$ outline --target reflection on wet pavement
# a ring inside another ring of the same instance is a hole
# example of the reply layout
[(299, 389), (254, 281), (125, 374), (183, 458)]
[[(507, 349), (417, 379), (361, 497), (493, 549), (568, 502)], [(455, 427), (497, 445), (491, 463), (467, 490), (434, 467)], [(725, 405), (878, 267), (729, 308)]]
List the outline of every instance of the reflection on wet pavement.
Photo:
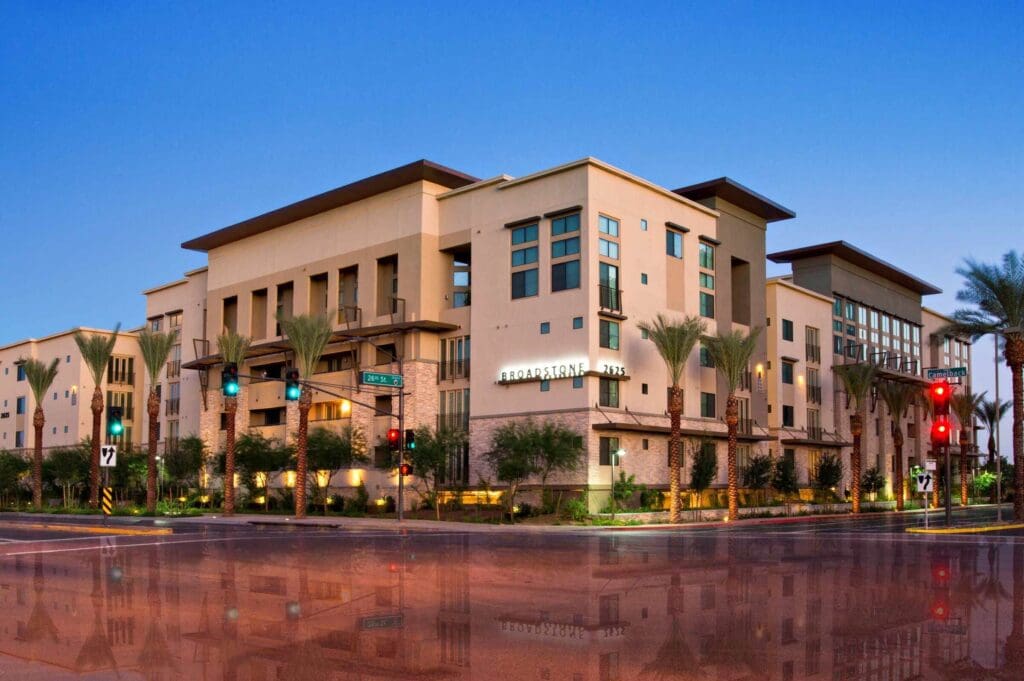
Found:
[(1024, 544), (1005, 537), (965, 541), (915, 540), (892, 536), (854, 542), (841, 537), (635, 534), (604, 536), (410, 535), (322, 532), (158, 541), (105, 540), (90, 550), (30, 549), (0, 559), (0, 679), (302, 680), (447, 679), (606, 681), (617, 679), (791, 680), (1024, 679)]

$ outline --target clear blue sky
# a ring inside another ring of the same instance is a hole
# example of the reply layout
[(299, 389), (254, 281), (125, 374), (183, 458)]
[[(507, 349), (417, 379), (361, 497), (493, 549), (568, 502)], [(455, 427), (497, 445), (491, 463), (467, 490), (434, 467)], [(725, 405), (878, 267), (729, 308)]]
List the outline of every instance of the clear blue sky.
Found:
[[(0, 344), (80, 325), (138, 324), (144, 317), (142, 291), (203, 263), (203, 255), (180, 250), (180, 241), (318, 192), (423, 156), (478, 176), (526, 173), (590, 154), (669, 187), (728, 175), (797, 211), (798, 219), (771, 226), (769, 250), (843, 238), (941, 286), (947, 293), (927, 299), (930, 306), (949, 310), (959, 281), (952, 271), (964, 255), (993, 260), (1010, 247), (1024, 250), (1024, 3), (851, 3), (847, 9), (828, 3), (653, 3), (636, 10), (624, 3), (478, 3), (454, 14), (447, 3), (223, 3), (0, 2), (0, 286)], [(977, 353), (978, 385), (990, 383), (991, 354)]]

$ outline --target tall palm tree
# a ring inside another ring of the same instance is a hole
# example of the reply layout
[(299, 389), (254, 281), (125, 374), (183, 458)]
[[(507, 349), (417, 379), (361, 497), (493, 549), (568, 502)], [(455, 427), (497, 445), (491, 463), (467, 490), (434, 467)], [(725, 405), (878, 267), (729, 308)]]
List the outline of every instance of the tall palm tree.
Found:
[(1013, 411), (1012, 446), (1015, 464), (1015, 481), (1014, 512), (1016, 520), (1024, 520), (1024, 475), (1024, 256), (1011, 250), (1003, 256), (1001, 265), (982, 263), (972, 259), (966, 259), (964, 265), (955, 271), (964, 278), (964, 287), (957, 294), (957, 299), (974, 307), (959, 308), (952, 315), (954, 321), (938, 333), (967, 335), (974, 339), (986, 334), (997, 334), (1003, 337), (1004, 358), (1011, 371)]
[(113, 351), (120, 326), (119, 322), (110, 335), (91, 334), (87, 336), (79, 330), (74, 333), (75, 342), (94, 381), (94, 389), (91, 403), (92, 421), (92, 430), (89, 475), (90, 494), (89, 505), (95, 509), (98, 505), (99, 497), (101, 421), (104, 403), (101, 385)]
[(164, 367), (176, 340), (177, 332), (163, 333), (144, 329), (139, 333), (138, 341), (149, 380), (150, 387), (147, 402), (147, 413), (149, 419), (147, 469), (147, 513), (156, 513), (156, 495), (157, 477), (156, 460), (159, 420), (160, 397), (157, 391), (161, 371)]
[[(224, 396), (224, 402), (226, 417), (226, 435), (224, 489), (224, 515), (233, 515), (235, 502), (234, 476), (235, 472), (235, 422), (238, 405), (237, 396)], [(224, 364), (234, 364), (240, 367), (244, 362), (252, 340), (231, 330), (218, 336), (217, 342)]]
[(961, 506), (968, 506), (968, 486), (967, 482), (968, 470), (967, 453), (970, 447), (971, 441), (970, 434), (973, 430), (973, 420), (976, 412), (983, 402), (985, 393), (978, 394), (967, 392), (952, 395), (949, 406), (956, 415), (959, 422), (959, 462)]
[(891, 421), (895, 461), (894, 470), (897, 511), (903, 511), (905, 505), (903, 455), (904, 437), (902, 426), (902, 419), (911, 405), (916, 401), (920, 391), (910, 384), (893, 381), (880, 381), (877, 386), (879, 395), (885, 403), (888, 409)]
[(670, 396), (668, 408), (670, 420), (669, 455), (670, 481), (670, 522), (677, 524), (680, 520), (680, 496), (682, 463), (681, 448), (681, 418), (683, 407), (683, 395), (680, 383), (686, 363), (694, 347), (705, 330), (705, 323), (700, 317), (692, 316), (679, 320), (670, 319), (659, 313), (652, 322), (642, 321), (638, 325), (641, 330), (645, 331), (668, 368), (671, 381)]
[(44, 410), (42, 405), (46, 395), (53, 383), (58, 372), (59, 359), (55, 358), (48, 364), (33, 358), (23, 360), (23, 366), (26, 379), (32, 392), (36, 403), (33, 420), (34, 433), (33, 476), (33, 504), (35, 508), (42, 508), (42, 439), (45, 422)]
[(854, 409), (850, 416), (850, 427), (853, 444), (851, 456), (851, 473), (852, 513), (860, 513), (860, 493), (862, 468), (861, 453), (861, 438), (863, 430), (863, 413), (867, 407), (869, 394), (877, 373), (877, 366), (869, 363), (859, 363), (834, 366), (834, 370), (840, 379), (849, 398), (852, 402)]
[(299, 424), (296, 441), (296, 464), (295, 512), (296, 518), (304, 518), (306, 514), (306, 499), (308, 470), (307, 455), (308, 416), (312, 401), (312, 391), (308, 383), (313, 376), (316, 367), (332, 335), (331, 325), (326, 316), (298, 315), (290, 318), (279, 317), (279, 321), (294, 353), (297, 367), (303, 383), (298, 405), (299, 415)]
[(989, 456), (989, 464), (993, 462), (994, 457), (998, 455), (996, 451), (996, 440), (995, 435), (999, 427), (999, 424), (1007, 411), (1011, 406), (1010, 402), (1002, 400), (985, 400), (979, 406), (975, 413), (976, 417), (984, 424), (989, 433), (987, 448)]
[(739, 404), (735, 393), (740, 384), (755, 351), (761, 328), (755, 327), (748, 333), (738, 330), (706, 337), (703, 341), (705, 347), (719, 373), (725, 381), (728, 392), (725, 415), (728, 439), (727, 459), (728, 479), (728, 494), (729, 520), (738, 519), (738, 486), (737, 441), (739, 418), (738, 408)]

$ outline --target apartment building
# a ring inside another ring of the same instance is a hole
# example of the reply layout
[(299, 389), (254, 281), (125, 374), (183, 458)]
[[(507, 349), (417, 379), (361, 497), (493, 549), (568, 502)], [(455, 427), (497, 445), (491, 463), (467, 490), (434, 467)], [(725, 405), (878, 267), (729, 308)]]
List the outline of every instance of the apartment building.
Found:
[[(36, 403), (23, 369), (23, 360), (33, 358), (47, 363), (56, 358), (59, 362), (57, 375), (43, 403), (46, 422), (43, 431), (43, 445), (47, 448), (75, 445), (92, 434), (91, 400), (94, 388), (92, 376), (74, 341), (74, 332), (80, 329), (72, 329), (37, 339), (29, 339), (0, 347), (0, 449), (13, 450), (29, 449), (35, 446), (33, 420)], [(104, 404), (123, 407), (124, 433), (110, 441), (120, 444), (137, 444), (144, 439), (140, 428), (143, 400), (142, 362), (135, 332), (120, 332), (117, 338), (111, 359), (101, 387), (104, 394)], [(87, 328), (80, 328), (84, 333), (110, 336), (111, 331)], [(106, 434), (106, 415), (104, 411), (102, 424)]]
[[(928, 384), (926, 369), (935, 367), (970, 366), (970, 344), (968, 338), (939, 337), (940, 329), (951, 320), (921, 305), (923, 297), (941, 292), (939, 288), (841, 240), (767, 255), (774, 262), (791, 264), (793, 274), (767, 282), (769, 353), (773, 360), (767, 371), (770, 405), (769, 425), (783, 455), (795, 458), (801, 483), (808, 484), (823, 451), (838, 453), (850, 446), (849, 417), (853, 410), (833, 369), (845, 363), (874, 362), (882, 378), (920, 387), (923, 396)], [(863, 469), (877, 467), (892, 485), (894, 466), (890, 417), (883, 402), (872, 395), (866, 415), (862, 437)], [(921, 465), (930, 452), (928, 413), (923, 398), (901, 418), (906, 465)], [(970, 373), (958, 389), (970, 391)], [(967, 425), (974, 443), (973, 423)]]

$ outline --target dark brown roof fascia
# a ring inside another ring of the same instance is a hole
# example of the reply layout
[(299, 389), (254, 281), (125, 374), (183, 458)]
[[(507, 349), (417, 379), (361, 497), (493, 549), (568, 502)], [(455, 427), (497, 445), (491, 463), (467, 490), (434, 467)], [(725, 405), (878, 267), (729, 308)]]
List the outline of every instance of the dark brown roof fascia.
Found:
[(668, 227), (674, 230), (679, 231), (683, 233), (688, 233), (692, 230), (686, 227), (670, 221), (665, 222), (666, 227)]
[(428, 181), (453, 189), (465, 186), (479, 181), (477, 178), (426, 160), (419, 160), (299, 201), (182, 243), (182, 248), (204, 252), (345, 205), (419, 181)]
[(582, 206), (579, 205), (569, 207), (545, 213), (543, 217), (546, 218), (553, 218), (561, 216), (578, 212), (582, 210)]
[(832, 255), (858, 266), (881, 277), (898, 284), (921, 295), (939, 294), (943, 291), (935, 286), (914, 276), (907, 272), (844, 241), (840, 240), (821, 244), (768, 254), (766, 258), (777, 263), (788, 263), (824, 255)]
[(722, 242), (719, 240), (714, 238), (707, 235), (702, 234), (698, 236), (699, 240), (710, 244), (716, 246), (720, 246)]
[(735, 181), (727, 177), (722, 177), (716, 179), (673, 190), (675, 193), (695, 201), (699, 201), (715, 196), (719, 197), (770, 222), (789, 219), (796, 217), (796, 213)]
[(507, 229), (516, 228), (522, 226), (539, 223), (541, 216), (538, 215), (517, 220), (507, 223), (503, 226)]

